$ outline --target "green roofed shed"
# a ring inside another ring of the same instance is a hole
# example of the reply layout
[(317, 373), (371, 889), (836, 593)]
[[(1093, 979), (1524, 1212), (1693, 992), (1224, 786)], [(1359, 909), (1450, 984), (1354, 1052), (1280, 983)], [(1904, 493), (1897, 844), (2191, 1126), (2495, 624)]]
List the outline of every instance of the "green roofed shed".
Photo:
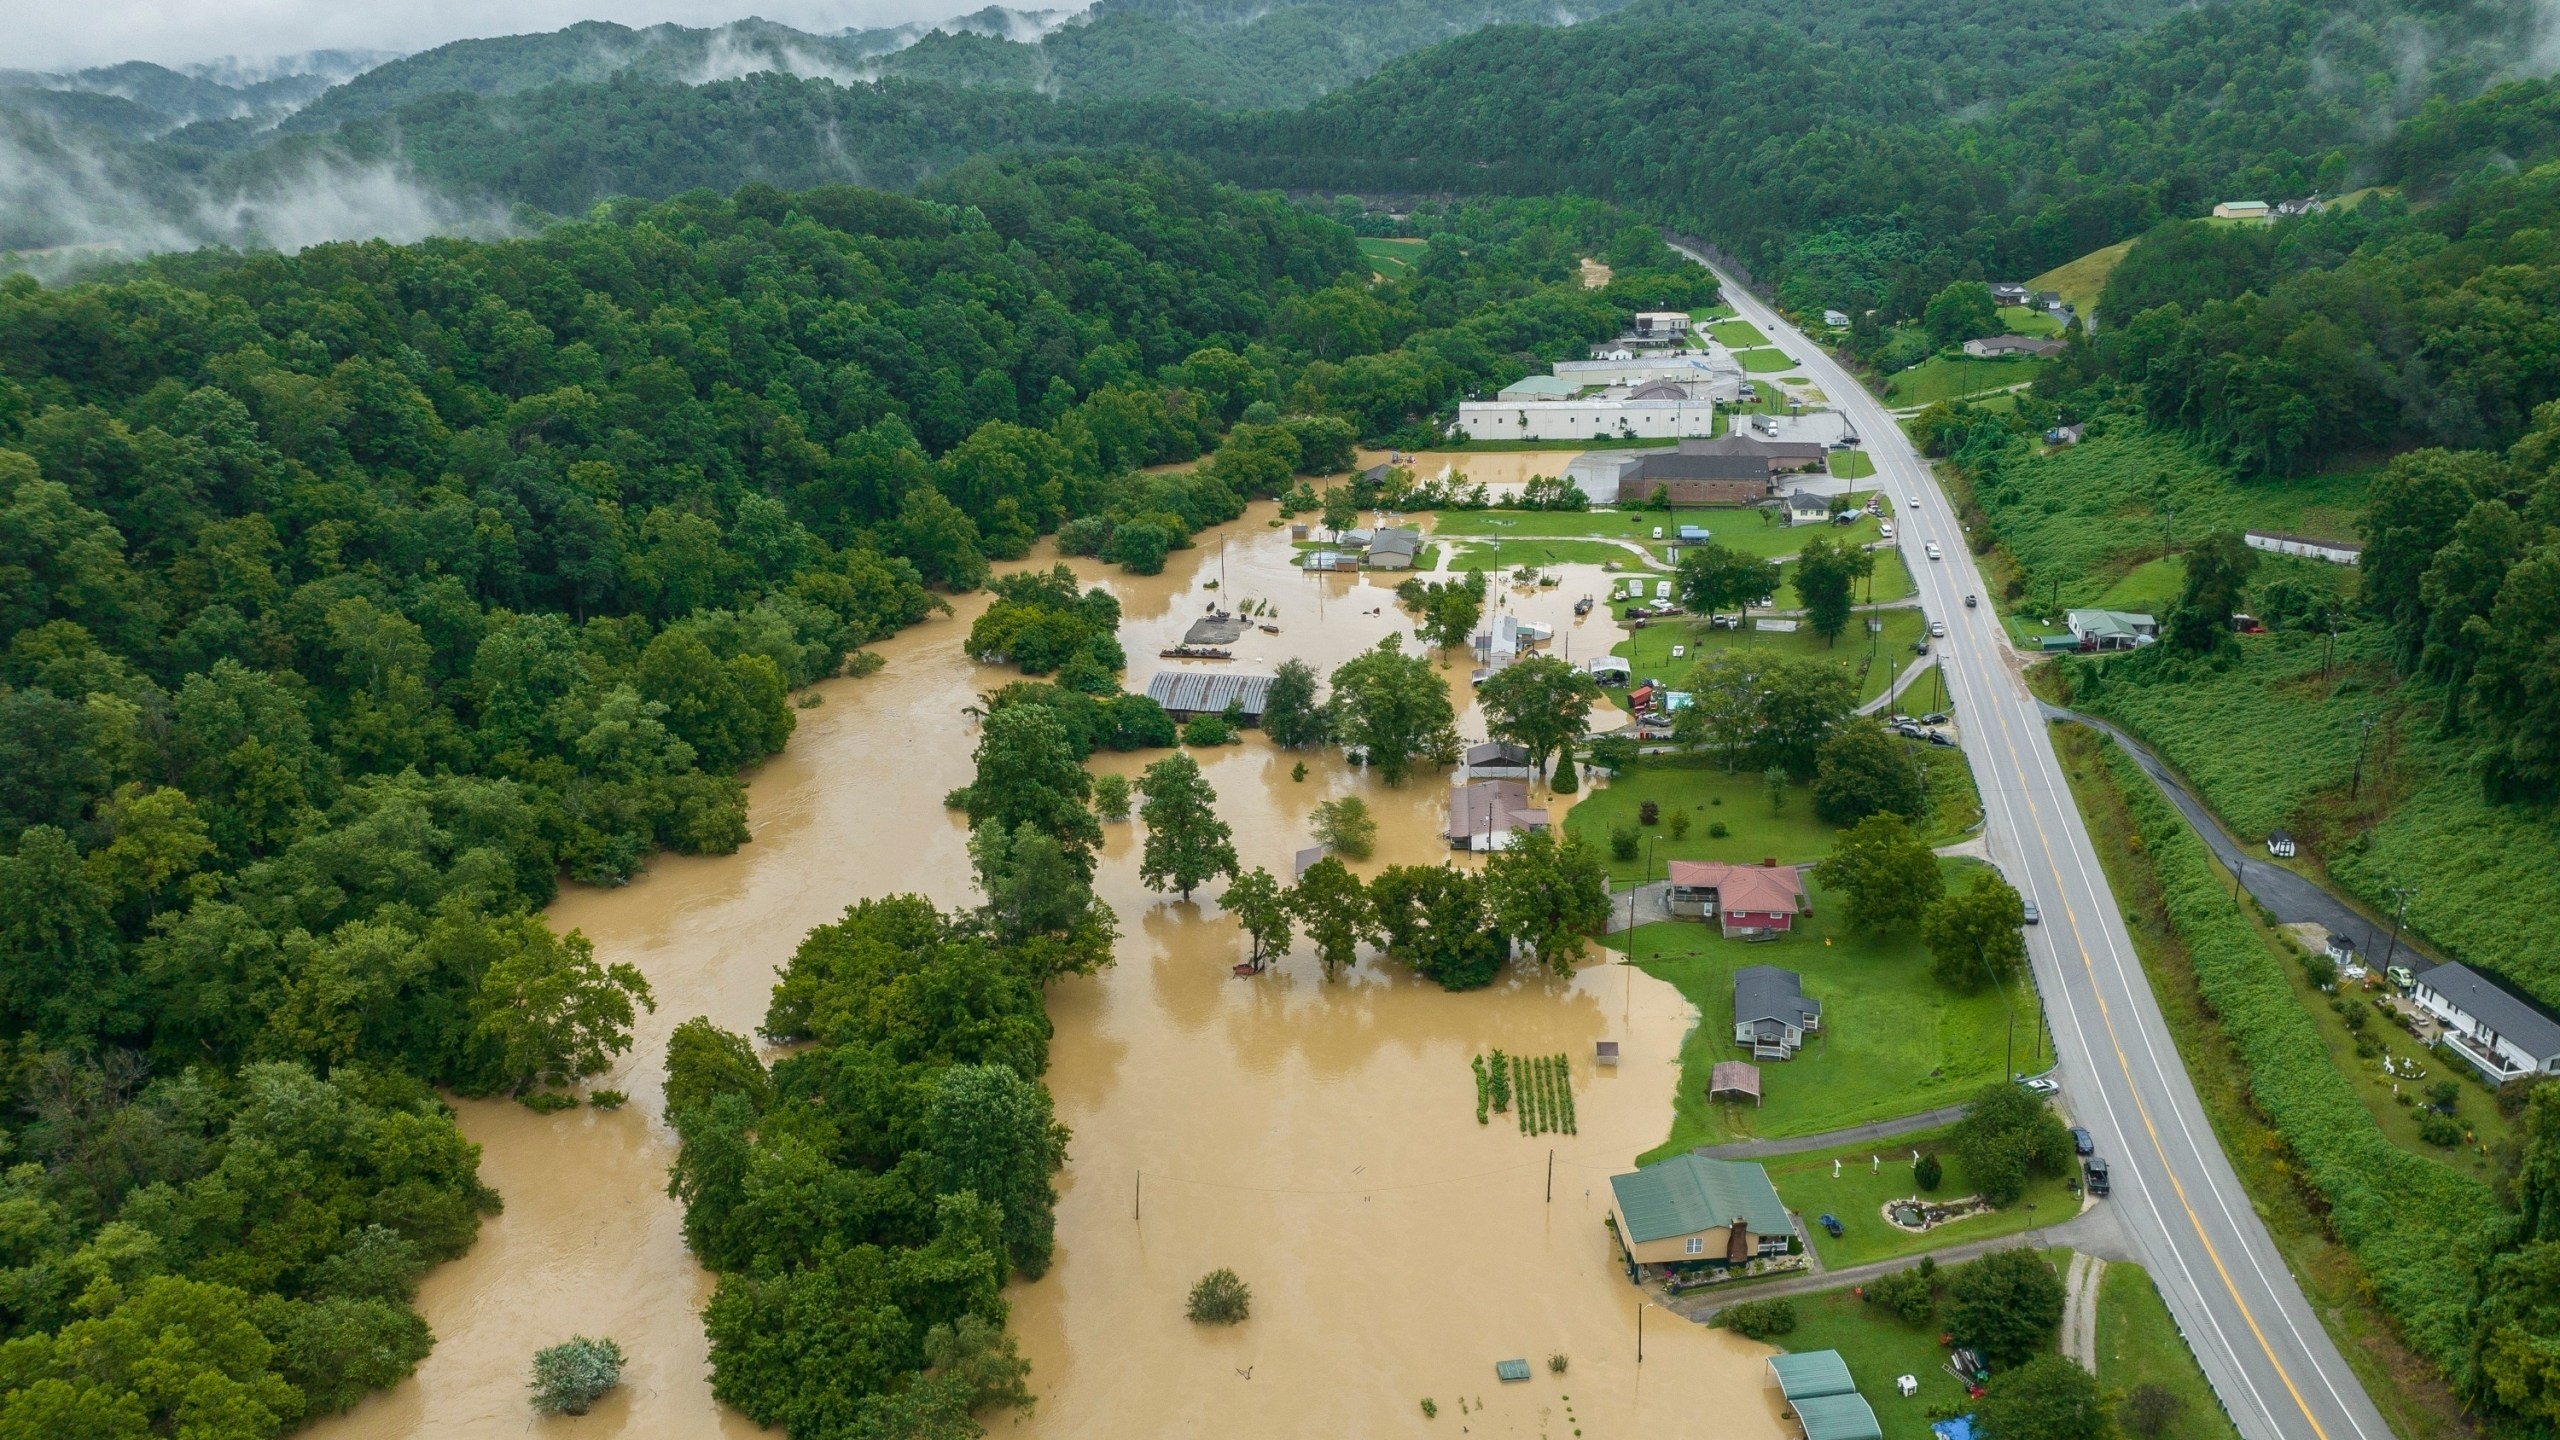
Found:
[(1789, 1401), (1857, 1392), (1844, 1358), (1835, 1349), (1808, 1352), (1778, 1354), (1768, 1360), (1769, 1367)]
[(1805, 1433), (1806, 1440), (1883, 1440), (1881, 1427), (1869, 1403), (1857, 1393), (1805, 1398), (1790, 1402)]
[(1788, 1214), (1761, 1164), (1682, 1154), (1610, 1179), (1630, 1244), (1638, 1244), (1696, 1233), (1741, 1219), (1755, 1235), (1787, 1235), (1791, 1229)]

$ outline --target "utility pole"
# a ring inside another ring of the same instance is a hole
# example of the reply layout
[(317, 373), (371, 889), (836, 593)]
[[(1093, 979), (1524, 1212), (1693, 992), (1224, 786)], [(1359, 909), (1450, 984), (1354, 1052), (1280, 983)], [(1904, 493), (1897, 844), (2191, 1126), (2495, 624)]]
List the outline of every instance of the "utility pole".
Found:
[(2366, 743), (2378, 717), (2369, 713), (2362, 718), (2356, 758), (2351, 783), (2350, 801), (2356, 799), (2360, 791), (2361, 771), (2366, 751)]
[(1552, 1205), (1552, 1200), (1554, 1155), (1554, 1151), (1551, 1147), (1548, 1156), (1546, 1186), (1546, 1203)]
[(2234, 864), (2234, 883), (2233, 896), (2235, 903), (2239, 900), (2243, 883), (2246, 861), (2245, 857), (2236, 857)]
[(2394, 926), (2384, 962), (2385, 977), (2396, 953), (2397, 938), (2405, 921), (2406, 906), (2416, 892), (2415, 888), (2394, 886), (2390, 888), (2398, 903), (2395, 912)]

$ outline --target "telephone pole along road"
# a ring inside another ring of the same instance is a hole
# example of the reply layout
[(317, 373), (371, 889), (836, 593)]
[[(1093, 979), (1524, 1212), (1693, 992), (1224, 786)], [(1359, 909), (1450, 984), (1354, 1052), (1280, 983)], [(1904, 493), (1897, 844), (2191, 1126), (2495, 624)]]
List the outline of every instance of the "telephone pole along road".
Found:
[[(1898, 506), (1898, 539), (1928, 615), (1949, 629), (1933, 650), (1945, 673), (1964, 749), (1983, 795), (1990, 851), (2012, 885), (2040, 908), (2043, 923), (2029, 931), (2030, 957), (2053, 1035), (2063, 1095), (2114, 1167), (2112, 1205), (2238, 1430), (2250, 1440), (2387, 1440), (2391, 1432), (2292, 1277), (2214, 1136), (2145, 977), (2049, 740), (2047, 722), (2021, 680), (1992, 605), (1968, 609), (1962, 601), (1984, 588), (1963, 532), (1933, 473), (1883, 406), (1830, 356), (1720, 271), (1725, 301), (1793, 357), (1850, 421), (1877, 467), (1874, 484)], [(1944, 558), (1923, 558), (1932, 541)]]

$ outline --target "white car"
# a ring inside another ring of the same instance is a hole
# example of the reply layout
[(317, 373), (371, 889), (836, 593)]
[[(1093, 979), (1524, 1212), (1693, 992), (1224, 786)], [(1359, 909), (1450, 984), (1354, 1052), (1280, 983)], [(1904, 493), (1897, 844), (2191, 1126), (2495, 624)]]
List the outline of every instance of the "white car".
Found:
[(1921, 498), (1916, 492), (1907, 497), (1909, 508), (1916, 511), (1922, 504)]
[(1928, 542), (1925, 547), (1926, 557), (1933, 561), (1942, 560), (1942, 553), (1940, 547), (1934, 542)]
[(1932, 636), (1942, 638), (1946, 635), (1946, 630), (1942, 621), (1932, 619), (1928, 628)]
[(1880, 522), (1879, 532), (1882, 539), (1889, 541), (1895, 537), (1895, 530), (1891, 521)]

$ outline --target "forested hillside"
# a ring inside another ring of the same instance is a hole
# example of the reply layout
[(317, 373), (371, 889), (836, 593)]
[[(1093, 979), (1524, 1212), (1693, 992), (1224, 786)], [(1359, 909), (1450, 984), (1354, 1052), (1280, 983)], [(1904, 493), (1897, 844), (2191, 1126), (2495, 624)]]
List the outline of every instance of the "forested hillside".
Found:
[[(647, 984), (535, 913), (563, 882), (614, 884), (660, 849), (726, 852), (748, 840), (739, 774), (793, 731), (793, 692), (1071, 520), (1081, 547), (1142, 570), (1304, 467), (1340, 469), (1356, 436), (1391, 436), (1467, 388), (1569, 352), (1663, 298), (1709, 301), (1694, 269), (1650, 269), (1625, 216), (1592, 203), (1503, 203), (1433, 218), (1440, 239), (1393, 285), (1369, 287), (1349, 230), (1190, 166), (1140, 158), (967, 165), (918, 195), (747, 187), (732, 196), (625, 204), (507, 243), (318, 246), (297, 255), (167, 257), (97, 284), (0, 283), (0, 1018), (18, 1038), (4, 1086), (11, 1227), (0, 1317), (14, 1357), (0, 1431), (264, 1437), (393, 1382), (431, 1338), (407, 1307), (426, 1267), (462, 1252), (495, 1200), (433, 1088), (578, 1104), (578, 1085), (626, 1045)], [(867, 1330), (864, 1389), (1001, 1341), (996, 1286), (1035, 1253), (989, 1235), (990, 1206), (961, 1201), (947, 1138), (991, 1133), (972, 1106), (1017, 1107), (1037, 1087), (1045, 950), (965, 917), (885, 913), (845, 943), (913, 950), (917, 964), (1003, 1011), (1002, 1043), (874, 1033), (826, 1017), (776, 1020), (776, 1031), (852, 1047), (915, 1081), (830, 1159), (875, 1188), (846, 1221), (873, 1265), (808, 1273), (809, 1284), (893, 1285), (913, 1304), (896, 1335)], [(719, 1093), (763, 1093), (753, 1054), (679, 1061), (702, 1076), (697, 1116), (674, 1090), (707, 1262), (769, 1279), (778, 1241), (718, 1167), (738, 1127)], [(724, 1391), (758, 1414), (803, 1422), (785, 1392), (852, 1401), (837, 1370), (793, 1368), (788, 1286), (725, 1288)], [(1115, 696), (1117, 644), (1092, 644), (1058, 670), (1059, 683)], [(1045, 1225), (1042, 1128), (1005, 1237)], [(1617, 244), (1629, 273), (1607, 292), (1584, 289), (1576, 257)], [(872, 983), (806, 960), (812, 986)], [(1137, 473), (1156, 462), (1210, 459), (1189, 473)]]

